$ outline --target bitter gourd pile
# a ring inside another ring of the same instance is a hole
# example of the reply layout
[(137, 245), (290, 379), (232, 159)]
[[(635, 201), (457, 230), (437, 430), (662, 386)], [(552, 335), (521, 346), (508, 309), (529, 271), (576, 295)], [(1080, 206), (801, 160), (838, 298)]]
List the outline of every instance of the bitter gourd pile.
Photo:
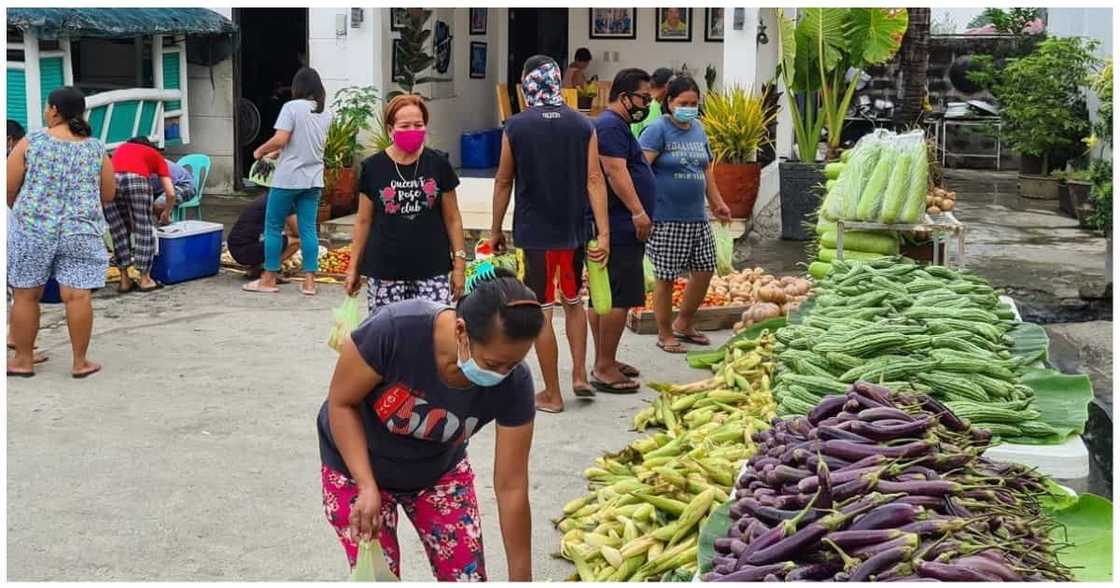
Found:
[(1020, 382), (1023, 369), (1037, 362), (1041, 357), (1012, 356), (1007, 332), (1015, 326), (1012, 308), (1000, 302), (993, 288), (980, 276), (939, 266), (919, 266), (890, 259), (869, 262), (833, 261), (829, 274), (818, 282), (816, 304), (796, 323), (776, 331), (778, 367), (774, 390), (781, 415), (804, 415), (825, 395), (842, 393), (856, 380), (880, 382), (892, 389), (931, 394), (976, 426), (1001, 437), (1050, 437), (1058, 432), (1042, 420), (1033, 403), (1033, 390)]

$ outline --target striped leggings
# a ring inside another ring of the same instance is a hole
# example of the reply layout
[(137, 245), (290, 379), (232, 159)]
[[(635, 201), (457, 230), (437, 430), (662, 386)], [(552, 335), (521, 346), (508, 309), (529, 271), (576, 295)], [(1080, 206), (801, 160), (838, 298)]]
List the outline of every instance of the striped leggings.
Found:
[(153, 192), (148, 178), (132, 173), (115, 173), (118, 188), (115, 199), (104, 206), (105, 217), (110, 227), (113, 243), (116, 266), (123, 271), (131, 265), (143, 276), (150, 273), (156, 249), (155, 224), (152, 211), (153, 201)]

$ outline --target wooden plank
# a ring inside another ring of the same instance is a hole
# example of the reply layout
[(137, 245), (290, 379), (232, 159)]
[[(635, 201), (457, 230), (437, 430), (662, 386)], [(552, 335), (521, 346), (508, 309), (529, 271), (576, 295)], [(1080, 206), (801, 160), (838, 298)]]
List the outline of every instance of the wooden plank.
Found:
[[(699, 331), (718, 331), (732, 328), (735, 323), (739, 321), (742, 314), (749, 306), (743, 305), (730, 305), (715, 307), (701, 307), (695, 315), (694, 326)], [(633, 332), (640, 334), (657, 334), (657, 327), (653, 310), (631, 309), (627, 314), (627, 327)], [(676, 317), (678, 311), (674, 310), (673, 316)]]

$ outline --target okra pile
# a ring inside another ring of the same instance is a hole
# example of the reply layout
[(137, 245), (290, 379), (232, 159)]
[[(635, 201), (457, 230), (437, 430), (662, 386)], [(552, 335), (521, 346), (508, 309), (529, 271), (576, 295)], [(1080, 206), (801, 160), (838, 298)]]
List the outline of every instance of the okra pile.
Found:
[(867, 382), (856, 382), (846, 393), (826, 396), (806, 416), (774, 421), (772, 429), (755, 433), (757, 448), (737, 482), (728, 535), (716, 541), (713, 569), (702, 576), (705, 581), (917, 581), (1071, 581), (1071, 574), (1055, 556), (1059, 547), (1049, 538), (1056, 525), (1041, 509), (1038, 497), (1050, 493), (1047, 480), (1023, 466), (993, 462), (979, 457), (991, 438), (988, 432), (972, 427), (928, 395), (895, 393)]
[(627, 581), (689, 579), (697, 572), (699, 530), (712, 512), (730, 499), (737, 473), (753, 452), (752, 434), (767, 428), (776, 408), (769, 388), (773, 335), (765, 332), (759, 339), (740, 342), (728, 349), (713, 378), (686, 385), (653, 386), (660, 392), (655, 402), (633, 418), (636, 430), (658, 425), (665, 430), (635, 441), (618, 453), (601, 456), (585, 473), (591, 493), (569, 502), (555, 524), (563, 534), (560, 555), (576, 564), (575, 581)]
[(934, 265), (925, 267), (889, 259), (869, 262), (834, 261), (827, 277), (818, 283), (815, 306), (796, 324), (778, 330), (776, 351), (779, 363), (774, 391), (782, 415), (805, 415), (824, 395), (842, 393), (856, 380), (878, 381), (891, 388), (929, 394), (945, 402), (957, 414), (1000, 437), (1050, 437), (1058, 432), (1042, 420), (1033, 405), (1033, 390), (1021, 383), (1021, 372), (1041, 358), (1012, 356), (1008, 333), (1016, 324), (1013, 313), (984, 279), (972, 273)]

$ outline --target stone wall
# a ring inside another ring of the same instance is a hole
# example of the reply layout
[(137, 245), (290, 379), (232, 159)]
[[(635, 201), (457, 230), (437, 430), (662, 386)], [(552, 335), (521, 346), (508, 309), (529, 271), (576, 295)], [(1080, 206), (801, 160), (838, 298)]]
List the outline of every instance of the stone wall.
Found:
[[(936, 111), (942, 109), (947, 103), (973, 100), (994, 101), (990, 93), (974, 87), (965, 76), (972, 55), (994, 55), (998, 59), (1024, 54), (1030, 51), (1034, 41), (1029, 38), (1001, 36), (954, 35), (931, 36), (928, 82), (931, 103)], [(948, 151), (955, 152), (995, 154), (996, 140), (985, 129), (957, 127), (949, 129), (947, 145)], [(868, 71), (872, 76), (870, 90), (865, 92), (873, 98), (886, 98), (899, 105), (900, 78), (898, 74), (899, 65), (897, 57), (892, 63)], [(949, 156), (946, 167), (995, 169), (995, 159), (957, 158)], [(1017, 169), (1019, 162), (1018, 156), (1004, 142), (1002, 152), (1002, 169)]]

